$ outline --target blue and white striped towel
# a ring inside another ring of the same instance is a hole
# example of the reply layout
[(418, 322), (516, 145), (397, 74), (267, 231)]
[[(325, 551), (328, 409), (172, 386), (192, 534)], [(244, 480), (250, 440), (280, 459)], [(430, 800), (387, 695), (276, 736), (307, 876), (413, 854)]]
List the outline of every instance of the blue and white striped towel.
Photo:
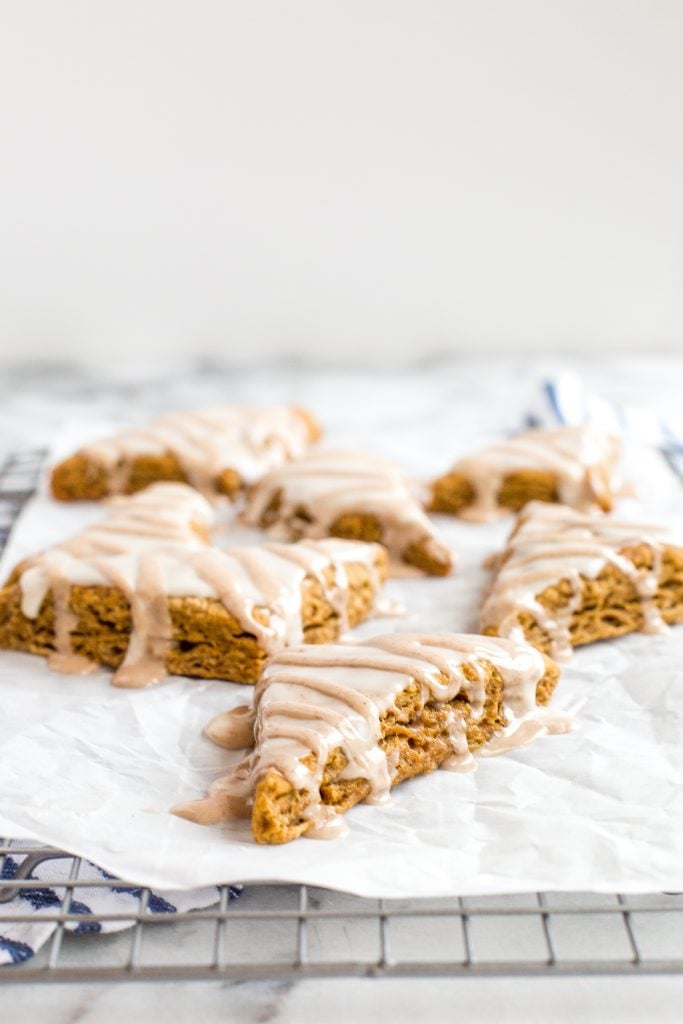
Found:
[[(66, 890), (57, 886), (41, 887), (40, 879), (48, 879), (53, 883), (61, 880), (68, 881), (74, 866), (72, 857), (47, 861), (35, 868), (32, 877), (36, 877), (36, 886), (23, 888), (18, 896), (8, 904), (0, 905), (0, 912), (3, 920), (0, 926), (0, 964), (14, 964), (27, 960), (47, 942), (57, 927), (56, 923), (42, 920), (45, 915), (61, 911)], [(103, 887), (77, 886), (68, 911), (75, 915), (139, 912), (141, 889), (123, 884)], [(220, 897), (217, 888), (211, 887), (187, 891), (151, 892), (147, 908), (152, 912), (169, 914), (208, 907), (216, 903)], [(133, 921), (76, 921), (65, 924), (66, 930), (78, 934), (91, 934), (119, 931), (133, 926)], [(96, 881), (113, 877), (84, 860), (78, 873), (78, 881)], [(14, 877), (25, 855), (14, 857), (10, 854), (5, 859), (2, 871), (3, 881)], [(31, 922), (12, 922), (11, 917), (33, 913)], [(230, 901), (237, 898), (241, 891), (241, 886), (229, 886)], [(22, 841), (16, 844), (23, 850), (35, 846), (38, 850), (41, 845)]]
[(655, 446), (666, 453), (674, 469), (683, 477), (683, 415), (663, 417), (659, 410), (647, 406), (613, 403), (602, 397), (588, 392), (579, 374), (574, 371), (564, 371), (542, 383), (538, 400), (527, 417), (528, 426), (576, 425), (586, 422), (591, 422), (617, 435)]

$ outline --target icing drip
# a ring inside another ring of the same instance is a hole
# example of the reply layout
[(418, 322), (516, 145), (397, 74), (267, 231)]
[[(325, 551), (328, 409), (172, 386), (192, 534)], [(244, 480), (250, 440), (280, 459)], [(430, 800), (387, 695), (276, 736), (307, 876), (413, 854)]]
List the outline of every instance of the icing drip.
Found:
[[(189, 550), (206, 546), (205, 537), (214, 521), (214, 512), (202, 496), (185, 484), (159, 483), (131, 497), (115, 499), (108, 503), (109, 513), (106, 518), (86, 528), (75, 537), (27, 561), (20, 578), (23, 614), (29, 618), (37, 617), (48, 592), (52, 592), (54, 607), (54, 653), (49, 656), (50, 668), (66, 673), (80, 674), (94, 670), (93, 662), (73, 652), (71, 634), (76, 625), (76, 618), (69, 605), (71, 586), (76, 585), (121, 585), (128, 595), (135, 589), (129, 585), (130, 571), (125, 571), (125, 555), (144, 560), (145, 554), (162, 545), (168, 549)], [(103, 561), (108, 556), (119, 556), (119, 563)], [(147, 560), (143, 574), (154, 573)], [(110, 572), (98, 570), (98, 566), (109, 566)]]
[(305, 451), (310, 441), (310, 426), (305, 416), (292, 407), (275, 407), (260, 409), (228, 407), (199, 412), (179, 412), (162, 416), (147, 427), (125, 431), (113, 437), (93, 442), (81, 450), (105, 467), (109, 475), (113, 490), (122, 490), (127, 483), (132, 462), (142, 455), (163, 455), (170, 452), (175, 456), (190, 483), (204, 494), (215, 495), (217, 477), (227, 469), (236, 470), (242, 482), (251, 482), (284, 460), (297, 457)]
[[(114, 677), (115, 685), (134, 688), (148, 685), (165, 677), (167, 656), (173, 645), (173, 625), (169, 610), (168, 597), (192, 596), (218, 599), (247, 632), (254, 635), (267, 653), (303, 641), (302, 584), (307, 577), (318, 581), (337, 616), (340, 633), (348, 628), (349, 585), (347, 564), (365, 565), (374, 594), (378, 593), (382, 581), (377, 567), (384, 552), (379, 545), (333, 539), (303, 542), (293, 545), (275, 543), (222, 550), (200, 545), (158, 546), (145, 551), (136, 541), (128, 554), (100, 555), (82, 539), (36, 557), (20, 578), (23, 598), (22, 609), (26, 617), (35, 618), (49, 589), (55, 602), (55, 666), (65, 671), (81, 671), (90, 664), (73, 661), (70, 635), (77, 622), (68, 605), (71, 586), (112, 586), (124, 592), (131, 608), (132, 626), (126, 657)], [(76, 558), (74, 550), (94, 552)]]
[[(104, 556), (136, 553), (160, 546), (199, 548), (207, 545), (206, 537), (215, 520), (214, 512), (205, 499), (188, 485), (177, 483), (158, 483), (130, 497), (111, 498), (106, 504), (107, 514), (105, 518), (83, 529), (80, 533), (50, 550), (64, 552), (76, 559), (85, 559), (92, 556)], [(30, 565), (44, 556), (40, 555), (29, 561)]]
[(242, 705), (215, 717), (205, 729), (205, 735), (217, 745), (230, 750), (239, 750), (253, 747), (255, 718), (252, 708), (246, 705)]
[(316, 538), (328, 537), (336, 520), (347, 514), (373, 515), (381, 523), (381, 540), (392, 556), (400, 557), (412, 544), (422, 544), (432, 559), (450, 564), (452, 554), (440, 540), (434, 527), (411, 492), (406, 480), (393, 464), (383, 459), (358, 452), (318, 450), (269, 472), (250, 492), (244, 517), (246, 523), (260, 526), (268, 514), (274, 499), (278, 498), (277, 521), (270, 532), (290, 540), (302, 536)]
[[(324, 834), (336, 811), (322, 803), (320, 791), (325, 765), (333, 751), (340, 747), (348, 762), (340, 776), (347, 779), (364, 778), (370, 784), (369, 803), (386, 802), (396, 771), (396, 763), (380, 747), (383, 714), (395, 707), (398, 696), (412, 684), (421, 687), (424, 701), (450, 702), (461, 693), (469, 700), (475, 718), (484, 707), (486, 663), (496, 666), (503, 680), (505, 709), (509, 724), (505, 734), (510, 738), (525, 726), (536, 709), (536, 686), (545, 673), (545, 658), (527, 643), (473, 635), (440, 635), (392, 634), (353, 645), (299, 646), (283, 650), (269, 660), (254, 693), (253, 712), (241, 708), (212, 720), (206, 734), (232, 750), (234, 736), (245, 737), (235, 720), (253, 722), (255, 748), (234, 771), (213, 786), (207, 798), (176, 808), (176, 813), (200, 823), (215, 822), (219, 804), (224, 807), (226, 795), (248, 802), (259, 779), (271, 768), (281, 773), (295, 789), (308, 792), (306, 815), (319, 836)], [(468, 748), (463, 715), (453, 709), (448, 723), (453, 753), (443, 765), (451, 770), (467, 771), (474, 767), (474, 759)], [(472, 681), (465, 672), (465, 666), (476, 671)], [(303, 763), (313, 752), (316, 764)]]
[(477, 522), (488, 521), (509, 515), (509, 509), (498, 506), (498, 496), (505, 478), (513, 473), (525, 470), (547, 471), (554, 476), (560, 502), (586, 512), (599, 508), (611, 508), (611, 497), (617, 486), (615, 474), (621, 446), (616, 439), (591, 425), (577, 427), (567, 427), (550, 430), (533, 430), (489, 446), (479, 452), (460, 460), (451, 471), (463, 476), (473, 485), (475, 500), (458, 513), (462, 518)]
[(172, 642), (173, 626), (168, 606), (163, 556), (155, 552), (149, 552), (137, 557), (134, 581), (113, 561), (98, 560), (98, 567), (114, 586), (118, 586), (127, 596), (131, 608), (132, 627), (125, 659), (114, 675), (114, 681), (117, 686), (129, 688), (141, 688), (161, 680), (166, 674), (166, 656)]
[(65, 554), (56, 550), (46, 558), (45, 567), (48, 583), (52, 590), (54, 613), (54, 650), (48, 658), (49, 667), (55, 671), (70, 674), (87, 674), (93, 671), (94, 665), (86, 658), (73, 651), (71, 641), (71, 631), (76, 627), (77, 617), (69, 608), (70, 586), (64, 574)]
[[(524, 611), (530, 612), (540, 627), (551, 639), (553, 657), (558, 660), (566, 659), (572, 652), (570, 628), (573, 614), (581, 606), (583, 579), (595, 579), (609, 563), (632, 582), (640, 599), (645, 632), (661, 632), (667, 629), (656, 601), (664, 545), (675, 542), (667, 529), (619, 521), (602, 516), (587, 516), (567, 507), (534, 502), (526, 506), (498, 564), (498, 572), (482, 611), (482, 628), (495, 627), (499, 635), (524, 638), (518, 615)], [(559, 611), (546, 608), (536, 599), (544, 590), (563, 580), (569, 581), (571, 592), (568, 603)], [(637, 568), (622, 552), (625, 548), (645, 544), (652, 550), (653, 561), (650, 569)]]

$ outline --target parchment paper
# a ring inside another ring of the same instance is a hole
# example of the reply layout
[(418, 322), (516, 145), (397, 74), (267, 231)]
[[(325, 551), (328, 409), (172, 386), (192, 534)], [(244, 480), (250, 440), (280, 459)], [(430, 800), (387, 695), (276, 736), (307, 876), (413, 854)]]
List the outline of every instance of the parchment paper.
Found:
[[(181, 888), (236, 881), (291, 881), (331, 887), (370, 897), (405, 897), (486, 894), (542, 889), (640, 892), (683, 889), (683, 626), (662, 637), (636, 635), (582, 649), (564, 669), (553, 707), (574, 714), (579, 728), (569, 735), (544, 737), (528, 747), (494, 758), (481, 759), (475, 774), (436, 773), (399, 786), (389, 807), (359, 806), (348, 813), (350, 836), (334, 842), (300, 840), (281, 847), (261, 848), (251, 841), (247, 823), (206, 829), (168, 814), (171, 805), (203, 794), (213, 779), (225, 773), (232, 756), (212, 745), (200, 732), (212, 715), (249, 699), (249, 687), (177, 678), (142, 692), (118, 691), (105, 670), (80, 678), (52, 674), (40, 658), (0, 651), (0, 830), (8, 835), (34, 838), (72, 851), (133, 882), (159, 888)], [(499, 548), (511, 523), (480, 527), (440, 519), (441, 526), (460, 558), (456, 574), (448, 579), (413, 579), (390, 582), (388, 593), (411, 609), (408, 617), (367, 623), (355, 633), (365, 637), (391, 630), (476, 631), (478, 606), (487, 575), (480, 565), (484, 556)], [(41, 494), (28, 505), (14, 531), (0, 569), (3, 577), (20, 557), (70, 533), (101, 513), (91, 505), (59, 506)], [(627, 517), (676, 523), (683, 512), (683, 490), (654, 451), (631, 449), (627, 460), (646, 500), (624, 502), (621, 511)], [(424, 434), (420, 449), (395, 451), (397, 435), (382, 450), (424, 470)], [(448, 445), (453, 456), (475, 440), (462, 434)], [(81, 426), (64, 436), (59, 447), (68, 450), (73, 432), (82, 437)]]

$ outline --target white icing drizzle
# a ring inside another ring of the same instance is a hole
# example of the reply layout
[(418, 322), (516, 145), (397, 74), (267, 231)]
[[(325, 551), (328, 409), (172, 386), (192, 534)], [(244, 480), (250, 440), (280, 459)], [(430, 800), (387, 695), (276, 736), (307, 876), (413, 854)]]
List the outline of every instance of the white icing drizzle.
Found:
[(278, 467), (266, 475), (249, 493), (244, 519), (250, 525), (260, 525), (274, 497), (279, 494), (280, 502), (276, 523), (271, 530), (271, 534), (289, 539), (303, 536), (317, 538), (328, 536), (335, 521), (343, 514), (367, 514), (375, 516), (381, 524), (381, 540), (393, 557), (400, 558), (410, 545), (423, 543), (434, 560), (450, 566), (452, 556), (418, 502), (401, 472), (391, 462), (361, 452), (316, 450), (295, 461)]
[(105, 518), (85, 528), (74, 537), (28, 560), (21, 577), (22, 612), (30, 618), (37, 615), (49, 586), (49, 577), (74, 576), (72, 582), (79, 584), (81, 567), (94, 557), (136, 554), (162, 546), (195, 549), (206, 546), (208, 534), (214, 523), (214, 512), (205, 499), (189, 486), (178, 483), (158, 483), (130, 497), (110, 499), (106, 504), (108, 512)]
[[(498, 572), (482, 610), (481, 628), (495, 627), (500, 636), (523, 638), (524, 634), (518, 618), (522, 611), (530, 612), (540, 627), (551, 639), (553, 657), (557, 660), (567, 659), (572, 651), (570, 627), (573, 613), (580, 607), (584, 579), (595, 579), (608, 564), (613, 565), (632, 582), (640, 599), (645, 632), (657, 633), (667, 629), (656, 601), (664, 545), (676, 543), (666, 528), (619, 521), (600, 515), (585, 515), (564, 506), (533, 502), (525, 507), (498, 563)], [(546, 608), (536, 599), (544, 590), (566, 579), (572, 588), (568, 604), (558, 612)], [(650, 569), (637, 568), (622, 552), (625, 548), (645, 544), (653, 551), (653, 563)]]
[[(206, 547), (208, 533), (214, 522), (214, 511), (203, 497), (187, 485), (178, 483), (159, 483), (133, 496), (112, 499), (107, 503), (108, 515), (100, 521), (87, 527), (76, 536), (49, 550), (31, 558), (25, 563), (19, 582), (22, 597), (21, 610), (27, 618), (37, 618), (48, 591), (53, 593), (55, 650), (49, 659), (50, 668), (67, 673), (79, 675), (93, 670), (93, 664), (73, 651), (70, 635), (77, 622), (69, 607), (70, 590), (73, 585), (107, 585), (115, 578), (129, 580), (131, 573), (129, 563), (144, 559), (145, 554), (162, 546), (168, 550), (191, 550)], [(97, 568), (99, 560), (113, 557), (112, 571), (110, 575)], [(122, 565), (116, 568), (117, 559)]]
[[(71, 586), (115, 586), (125, 594), (131, 607), (132, 627), (126, 657), (114, 677), (115, 685), (140, 688), (162, 679), (166, 673), (166, 657), (173, 644), (173, 628), (167, 598), (188, 596), (217, 598), (268, 653), (303, 640), (302, 585), (306, 578), (317, 579), (336, 614), (340, 633), (348, 628), (349, 583), (346, 566), (353, 563), (365, 565), (374, 594), (382, 587), (378, 565), (384, 553), (380, 545), (334, 539), (301, 542), (293, 545), (275, 543), (222, 550), (208, 547), (194, 534), (194, 543), (172, 543), (164, 520), (161, 540), (151, 547), (151, 536), (132, 533), (129, 553), (110, 555), (106, 521), (99, 526), (96, 543), (84, 534), (63, 546), (35, 557), (20, 578), (23, 614), (35, 619), (49, 590), (53, 592), (55, 604), (55, 666), (72, 673), (92, 668), (89, 662), (73, 654), (70, 635), (76, 623), (67, 603)], [(130, 505), (150, 507), (152, 488), (116, 505), (118, 512)], [(122, 550), (121, 518), (119, 514), (115, 550)], [(160, 488), (180, 488), (189, 491), (184, 485), (156, 485)], [(210, 508), (196, 492), (192, 492), (209, 512)], [(180, 529), (176, 518), (172, 528)]]
[(120, 491), (126, 486), (132, 461), (142, 455), (163, 455), (170, 452), (176, 457), (190, 483), (207, 496), (216, 495), (216, 477), (226, 469), (236, 470), (242, 482), (250, 483), (281, 462), (302, 455), (310, 442), (310, 427), (304, 415), (293, 407), (275, 406), (267, 408), (224, 407), (198, 412), (177, 412), (162, 416), (147, 427), (123, 431), (117, 435), (90, 443), (80, 451), (107, 468), (112, 491)]
[[(496, 666), (504, 684), (504, 705), (509, 724), (505, 731), (509, 741), (536, 710), (536, 686), (545, 673), (545, 660), (541, 654), (525, 642), (474, 635), (405, 633), (383, 636), (353, 645), (299, 646), (283, 650), (270, 659), (255, 690), (253, 708), (237, 708), (214, 719), (207, 728), (207, 736), (228, 750), (246, 746), (253, 733), (254, 750), (230, 774), (213, 785), (207, 798), (184, 805), (174, 811), (199, 823), (212, 823), (231, 816), (236, 799), (243, 811), (248, 805), (258, 781), (270, 768), (280, 772), (294, 788), (308, 791), (306, 815), (320, 837), (336, 812), (322, 803), (320, 791), (325, 764), (333, 751), (340, 747), (348, 761), (341, 778), (366, 778), (370, 787), (368, 802), (385, 803), (397, 768), (379, 746), (382, 716), (396, 705), (397, 697), (413, 682), (422, 688), (422, 699), (449, 702), (462, 693), (469, 701), (474, 719), (482, 715), (485, 698), (485, 664)], [(450, 720), (450, 735), (453, 752), (443, 765), (452, 770), (471, 770), (475, 762), (468, 747), (463, 716), (453, 709)], [(466, 678), (465, 664), (476, 671), (474, 681)], [(317, 762), (311, 767), (303, 762), (312, 752)]]
[(555, 479), (560, 502), (586, 512), (599, 508), (609, 510), (618, 483), (615, 472), (622, 448), (616, 438), (590, 425), (574, 427), (564, 427), (548, 430), (531, 430), (510, 439), (497, 442), (472, 455), (461, 459), (451, 471), (463, 476), (473, 485), (475, 500), (458, 512), (461, 518), (477, 522), (490, 521), (510, 514), (510, 510), (499, 506), (497, 499), (505, 478), (513, 473), (525, 470), (538, 470), (550, 472)]

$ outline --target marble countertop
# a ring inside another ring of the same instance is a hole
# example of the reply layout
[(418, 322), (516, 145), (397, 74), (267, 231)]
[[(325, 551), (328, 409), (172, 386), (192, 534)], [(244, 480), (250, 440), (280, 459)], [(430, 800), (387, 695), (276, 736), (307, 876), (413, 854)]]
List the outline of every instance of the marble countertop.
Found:
[[(376, 1021), (397, 1024), (424, 1016), (434, 1023), (459, 1019), (504, 1024), (576, 1021), (679, 1021), (683, 977), (637, 977), (405, 979), (343, 979), (253, 982), (180, 982), (38, 986), (30, 984), (6, 986), (2, 1004), (7, 1017), (27, 1024), (48, 1019), (54, 1024), (120, 1021), (124, 1014), (134, 1021), (188, 1020), (262, 1022)], [(486, 430), (518, 427), (520, 411), (533, 401), (541, 377), (560, 368), (554, 361), (424, 361), (412, 367), (380, 370), (327, 367), (316, 369), (287, 361), (258, 370), (197, 363), (156, 370), (122, 368), (108, 372), (57, 365), (5, 367), (0, 377), (0, 451), (45, 444), (66, 419), (130, 421), (164, 409), (208, 403), (289, 400), (312, 407), (325, 419), (326, 396), (343, 388), (348, 395), (348, 416), (362, 423), (368, 408), (381, 402), (394, 429), (380, 442), (392, 456), (400, 452), (401, 431), (447, 407), (475, 422)], [(606, 363), (585, 363), (579, 367), (591, 388), (618, 401), (656, 404), (663, 411), (679, 408), (682, 363), (672, 360), (659, 362), (643, 359)], [(95, 963), (97, 942), (115, 942), (113, 938), (88, 940)], [(328, 426), (343, 438), (343, 421)], [(174, 943), (173, 928), (167, 929), (167, 942)], [(425, 453), (425, 471), (430, 471), (430, 453)]]
[[(298, 360), (270, 361), (260, 369), (203, 361), (177, 363), (167, 366), (92, 365), (88, 367), (61, 363), (0, 364), (0, 449), (46, 443), (66, 420), (134, 422), (165, 410), (234, 401), (261, 403), (286, 400), (309, 406), (320, 414), (330, 433), (343, 438), (345, 422), (328, 420), (328, 397), (343, 390), (349, 397), (343, 415), (356, 423), (373, 422), (375, 407), (380, 404), (391, 418), (390, 426), (399, 432), (443, 409), (453, 409), (454, 436), (458, 420), (466, 419), (486, 429), (518, 428), (520, 412), (537, 398), (539, 381), (570, 366), (582, 373), (588, 387), (614, 401), (654, 405), (663, 413), (679, 410), (682, 360), (633, 358), (614, 361), (514, 360), (489, 356), (481, 359), (426, 359), (407, 365), (361, 368), (345, 365), (312, 365)], [(376, 441), (394, 448), (389, 436)]]
[(86, 986), (53, 985), (16, 987), (2, 992), (2, 1006), (7, 1018), (31, 1024), (95, 1024), (121, 1024), (122, 1019), (133, 1022), (185, 1024), (223, 1022), (242, 1024), (356, 1024), (400, 1024), (422, 1020), (435, 1024), (453, 1024), (454, 1020), (487, 1024), (639, 1024), (653, 1020), (660, 1024), (680, 1024), (683, 979), (676, 977), (600, 978), (573, 977), (520, 979), (490, 978), (385, 980), (367, 979), (330, 979), (291, 983), (273, 982), (222, 983), (213, 982), (101, 984)]

